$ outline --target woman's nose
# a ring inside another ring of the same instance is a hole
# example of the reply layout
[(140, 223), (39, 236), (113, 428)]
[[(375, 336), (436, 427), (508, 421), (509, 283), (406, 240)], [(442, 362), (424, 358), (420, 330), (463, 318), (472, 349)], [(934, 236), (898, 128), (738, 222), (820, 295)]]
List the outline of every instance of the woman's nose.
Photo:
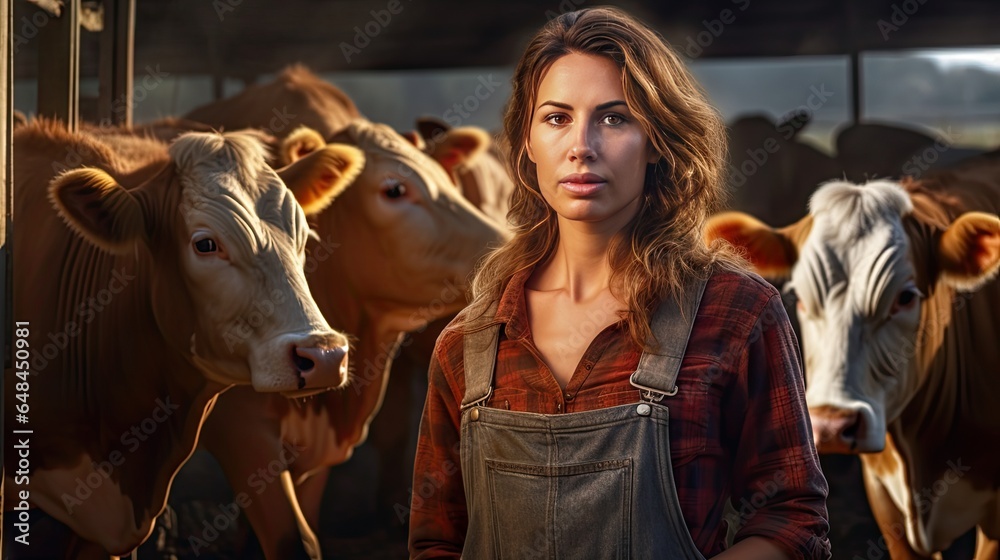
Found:
[(596, 139), (587, 126), (580, 126), (575, 132), (569, 154), (571, 161), (589, 160), (593, 161), (596, 157), (597, 152)]

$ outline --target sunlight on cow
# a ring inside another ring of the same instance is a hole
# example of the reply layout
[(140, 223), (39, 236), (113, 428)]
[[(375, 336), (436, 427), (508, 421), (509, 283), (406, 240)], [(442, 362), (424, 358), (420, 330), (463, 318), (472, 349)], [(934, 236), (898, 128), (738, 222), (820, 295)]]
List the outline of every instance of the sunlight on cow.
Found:
[[(308, 192), (322, 206), (358, 173), (340, 165), (340, 158), (322, 151), (283, 171), (284, 180), (265, 163), (264, 148), (253, 135), (191, 133), (180, 137), (171, 145), (114, 131), (104, 136), (69, 132), (59, 123), (40, 119), (19, 127), (14, 136), (15, 185), (14, 200), (20, 226), (13, 245), (15, 315), (31, 323), (30, 344), (37, 349), (31, 393), (32, 457), (31, 502), (107, 553), (126, 554), (148, 537), (154, 518), (163, 510), (172, 478), (194, 448), (203, 420), (219, 393), (235, 383), (294, 397), (347, 384), (347, 338), (329, 327), (308, 290), (303, 268), (308, 229), (305, 214), (292, 193)], [(13, 408), (13, 375), (7, 375), (7, 406)], [(8, 454), (7, 477), (17, 469)], [(5, 491), (17, 488), (7, 480)]]
[[(977, 524), (990, 540), (1000, 537), (995, 473), (1000, 464), (992, 452), (983, 451), (982, 441), (1000, 441), (1000, 378), (1000, 351), (995, 342), (1000, 323), (1000, 217), (1000, 158), (996, 152), (917, 180), (873, 181), (861, 186), (836, 180), (820, 187), (810, 200), (810, 214), (791, 226), (776, 230), (746, 215), (731, 212), (713, 217), (706, 229), (706, 241), (723, 238), (742, 248), (756, 268), (772, 278), (788, 277), (797, 295), (807, 377), (807, 397), (817, 448), (824, 453), (861, 453), (869, 499), (882, 529), (898, 524), (906, 527), (906, 539), (892, 538), (893, 559), (944, 550), (957, 538)], [(935, 489), (932, 499), (926, 497), (928, 487)]]

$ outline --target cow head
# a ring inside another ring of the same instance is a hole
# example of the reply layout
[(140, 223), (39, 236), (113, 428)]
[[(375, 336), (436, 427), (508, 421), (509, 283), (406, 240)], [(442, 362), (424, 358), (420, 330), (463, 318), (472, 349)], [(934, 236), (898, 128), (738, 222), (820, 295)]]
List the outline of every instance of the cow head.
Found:
[(456, 178), (456, 174), (461, 167), (477, 160), (491, 145), (489, 134), (483, 129), (469, 126), (453, 128), (446, 123), (434, 118), (427, 117), (417, 119), (417, 130), (404, 136), (419, 149), (425, 152), (442, 166), (452, 178)]
[[(1000, 222), (995, 215), (965, 213), (934, 234), (916, 241), (908, 234), (914, 227), (910, 194), (895, 182), (877, 181), (861, 186), (845, 182), (829, 182), (816, 191), (810, 202), (810, 215), (792, 226), (776, 230), (746, 215), (731, 212), (714, 217), (706, 228), (707, 241), (722, 237), (743, 248), (756, 268), (767, 277), (790, 276), (790, 284), (798, 296), (797, 316), (801, 327), (807, 382), (807, 399), (817, 447), (822, 452), (879, 452), (885, 447), (886, 425), (896, 419), (916, 392), (922, 380), (921, 345), (926, 329), (944, 327), (925, 324), (922, 311), (927, 293), (934, 292), (950, 306), (950, 289), (975, 289), (994, 276), (1000, 263)], [(931, 276), (927, 272), (929, 263), (938, 263)]]
[(388, 126), (356, 119), (332, 139), (358, 147), (365, 153), (364, 169), (338, 202), (316, 217), (321, 243), (327, 237), (340, 244), (334, 257), (343, 265), (333, 281), (343, 282), (356, 297), (397, 316), (391, 323), (400, 331), (413, 330), (434, 319), (459, 310), (465, 305), (467, 284), (474, 264), (491, 246), (499, 243), (503, 237), (499, 227), (465, 199), (442, 167)]
[(309, 293), (303, 271), (308, 228), (305, 215), (293, 192), (314, 208), (324, 207), (360, 169), (355, 149), (346, 158), (323, 150), (281, 172), (286, 182), (266, 164), (264, 147), (256, 137), (241, 133), (222, 134), (188, 133), (177, 139), (169, 149), (170, 163), (152, 178), (130, 191), (101, 169), (78, 169), (59, 176), (50, 186), (50, 198), (67, 223), (84, 238), (112, 253), (148, 255), (149, 298), (156, 325), (170, 345), (212, 380), (226, 384), (252, 384), (256, 390), (297, 395), (346, 384), (347, 378), (347, 338), (329, 327)]

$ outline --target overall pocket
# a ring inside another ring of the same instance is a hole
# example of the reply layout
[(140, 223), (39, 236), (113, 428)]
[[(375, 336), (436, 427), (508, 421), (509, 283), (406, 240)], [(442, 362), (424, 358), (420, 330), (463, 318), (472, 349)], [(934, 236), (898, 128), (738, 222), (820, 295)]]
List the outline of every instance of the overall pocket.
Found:
[(602, 558), (623, 560), (629, 557), (629, 536), (631, 532), (632, 459), (622, 459), (557, 466), (537, 465), (486, 460), (497, 558), (509, 560)]

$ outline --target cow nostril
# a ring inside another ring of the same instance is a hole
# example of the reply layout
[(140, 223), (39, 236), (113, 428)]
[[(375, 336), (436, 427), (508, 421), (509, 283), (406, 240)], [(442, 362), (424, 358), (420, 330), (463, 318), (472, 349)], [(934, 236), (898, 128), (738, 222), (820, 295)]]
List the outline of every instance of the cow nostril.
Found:
[(300, 355), (297, 348), (293, 348), (292, 359), (298, 371), (302, 373), (310, 371), (315, 367), (315, 363), (310, 359)]
[(856, 419), (854, 422), (845, 427), (842, 433), (842, 439), (849, 441), (855, 441), (857, 437), (857, 433), (859, 428), (859, 423)]

